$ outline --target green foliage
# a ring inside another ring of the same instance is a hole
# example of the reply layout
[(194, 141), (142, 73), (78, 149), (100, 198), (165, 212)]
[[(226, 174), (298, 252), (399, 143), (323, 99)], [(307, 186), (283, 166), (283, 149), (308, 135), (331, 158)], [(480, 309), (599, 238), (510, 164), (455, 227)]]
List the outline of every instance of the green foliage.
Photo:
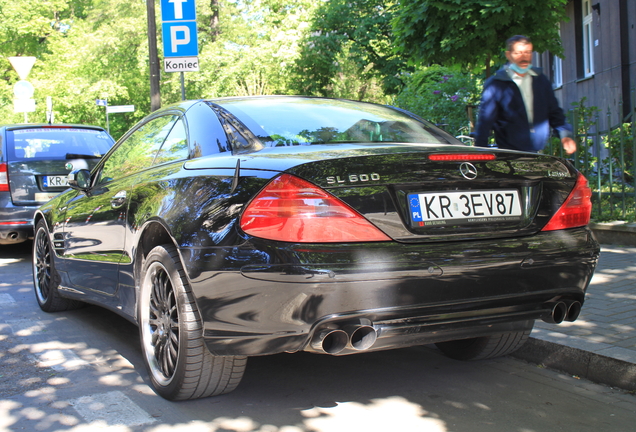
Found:
[(425, 119), (437, 124), (443, 124), (445, 129), (451, 134), (458, 135), (462, 132), (466, 133), (468, 122), (467, 105), (477, 106), (481, 93), (481, 82), (474, 75), (462, 72), (458, 70), (437, 65), (434, 65), (417, 71), (407, 77), (405, 89), (398, 95), (395, 102), (397, 106), (413, 112)]
[[(37, 61), (29, 77), (35, 88), (36, 112), (27, 114), (30, 122), (43, 122), (46, 118), (46, 96), (52, 97), (56, 122), (88, 123), (106, 126), (106, 115), (103, 107), (96, 106), (95, 99), (108, 99), (109, 105), (135, 105), (136, 112), (110, 114), (110, 132), (116, 139), (150, 111), (148, 39), (145, 2), (131, 2), (127, 0), (66, 0), (44, 1), (35, 6), (35, 2), (16, 0), (12, 13), (33, 11), (42, 25), (30, 27), (28, 42), (38, 49), (24, 50), (23, 55), (36, 55)], [(292, 79), (291, 71), (299, 51), (298, 43), (307, 31), (315, 4), (308, 0), (285, 2), (278, 0), (222, 0), (198, 3), (199, 43), (201, 72), (186, 74), (186, 97), (190, 99), (251, 94), (289, 93)], [(0, 70), (4, 67), (4, 81), (0, 81), (0, 115), (4, 123), (23, 122), (23, 114), (13, 113), (13, 84), (19, 79), (4, 57), (19, 54), (9, 42), (0, 46)], [(180, 73), (162, 73), (161, 80), (162, 105), (181, 100)], [(212, 7), (220, 6), (220, 27), (213, 31), (205, 27), (214, 17)], [(11, 38), (7, 28), (9, 20), (0, 22), (0, 42)], [(157, 7), (159, 57), (162, 57), (160, 11)], [(0, 14), (7, 12), (4, 1), (0, 0)], [(55, 31), (56, 23), (63, 23), (62, 31)], [(73, 16), (69, 21), (64, 16)]]
[[(65, 3), (68, 9), (77, 13), (72, 19), (52, 21), (44, 11), (42, 19), (49, 19), (51, 28), (61, 28), (49, 34), (38, 52), (26, 54), (36, 55), (37, 60), (28, 79), (35, 87), (36, 112), (27, 114), (30, 122), (46, 122), (46, 97), (51, 96), (53, 103), (55, 122), (83, 123), (106, 126), (105, 108), (96, 106), (95, 99), (108, 98), (110, 105), (129, 104), (136, 106), (136, 113), (115, 114), (110, 116), (110, 129), (113, 136), (117, 138), (139, 119), (147, 113), (149, 108), (148, 57), (145, 4), (141, 2), (130, 2), (126, 0), (65, 1), (59, 0), (58, 4)], [(5, 88), (0, 90), (0, 114), (6, 123), (23, 121), (23, 115), (13, 112), (13, 98), (6, 90), (12, 87), (17, 77), (11, 69), (5, 73)], [(0, 51), (5, 56), (13, 55), (11, 47), (2, 46)], [(51, 12), (50, 17), (62, 15)], [(53, 2), (41, 2), (46, 5)]]
[(76, 10), (82, 11), (81, 1), (58, 0), (0, 0), (0, 52), (15, 56), (25, 55), (36, 56), (46, 51), (48, 40), (64, 33), (73, 21)]
[(621, 172), (622, 181), (630, 183), (634, 185), (636, 171), (634, 150), (636, 147), (636, 130), (633, 129), (633, 123), (623, 123), (622, 125), (611, 130), (610, 134), (604, 137), (604, 145), (609, 150), (609, 155), (615, 162), (617, 169)]
[[(299, 43), (306, 31), (315, 6), (315, 2), (308, 0), (296, 0), (289, 3), (278, 0), (221, 0), (219, 37), (213, 38), (199, 32), (199, 44), (201, 71), (193, 74), (186, 74), (187, 84), (187, 99), (243, 95), (286, 94), (290, 92), (293, 65), (298, 57)], [(174, 101), (179, 100), (180, 85), (178, 73), (164, 76), (163, 98)], [(208, 5), (200, 6), (199, 19), (212, 13)]]
[[(142, 30), (146, 27), (144, 3), (121, 0), (113, 0), (107, 2), (95, 2), (108, 10), (97, 8), (88, 11), (86, 20), (77, 21), (63, 38), (58, 38), (50, 44), (50, 53), (42, 55), (40, 66), (34, 70), (33, 82), (36, 87), (47, 91), (37, 93), (36, 98), (39, 107), (44, 107), (44, 97), (52, 96), (56, 122), (70, 122), (95, 124), (106, 127), (105, 108), (96, 106), (95, 99), (108, 99), (109, 105), (135, 105), (135, 113), (109, 114), (111, 134), (117, 138), (149, 111), (148, 57), (147, 36)], [(39, 111), (41, 116), (40, 121), (44, 121), (43, 111)]]
[[(600, 108), (586, 105), (586, 98), (582, 98), (579, 102), (572, 103), (572, 123), (576, 133), (577, 153), (570, 157), (577, 168), (586, 176), (593, 191), (593, 219), (598, 222), (617, 220), (632, 222), (636, 221), (635, 181), (636, 167), (634, 157), (634, 150), (636, 146), (636, 134), (633, 128), (633, 123), (624, 123), (607, 131), (598, 128)], [(553, 137), (544, 153), (565, 157), (559, 137)]]
[(489, 67), (492, 59), (503, 58), (505, 40), (516, 34), (523, 34), (532, 38), (536, 51), (540, 52), (548, 50), (558, 55), (563, 53), (557, 26), (558, 22), (567, 20), (565, 9), (568, 0), (401, 0), (395, 4), (392, 21), (397, 51), (415, 64), (432, 64), (453, 65), (458, 64), (481, 70), (485, 67)]
[[(330, 0), (321, 4), (316, 11), (308, 34), (301, 44), (300, 57), (296, 63), (296, 77), (294, 89), (297, 93), (313, 95), (334, 96), (362, 99), (367, 98), (369, 89), (366, 83), (379, 84), (386, 94), (396, 94), (403, 85), (399, 74), (407, 68), (402, 58), (394, 53), (391, 23), (392, 15), (390, 7), (393, 2), (384, 0)], [(357, 90), (349, 88), (345, 91), (338, 83), (346, 80), (357, 80)]]

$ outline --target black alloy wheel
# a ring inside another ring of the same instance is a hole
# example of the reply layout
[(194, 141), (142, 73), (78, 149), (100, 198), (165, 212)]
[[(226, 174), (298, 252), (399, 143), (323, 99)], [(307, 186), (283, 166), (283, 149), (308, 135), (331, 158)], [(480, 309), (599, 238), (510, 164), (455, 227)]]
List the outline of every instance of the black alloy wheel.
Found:
[(58, 288), (60, 280), (55, 268), (53, 256), (53, 251), (46, 224), (42, 220), (37, 223), (33, 244), (32, 258), (34, 287), (37, 301), (41, 309), (46, 312), (55, 312), (75, 309), (84, 306), (83, 302), (62, 297), (59, 295)]
[(138, 319), (143, 356), (153, 386), (159, 395), (170, 400), (184, 400), (223, 394), (234, 390), (241, 380), (246, 364), (246, 356), (213, 356), (203, 342), (203, 326), (176, 248), (170, 244), (154, 247), (144, 261), (140, 285), (141, 289), (138, 305)]

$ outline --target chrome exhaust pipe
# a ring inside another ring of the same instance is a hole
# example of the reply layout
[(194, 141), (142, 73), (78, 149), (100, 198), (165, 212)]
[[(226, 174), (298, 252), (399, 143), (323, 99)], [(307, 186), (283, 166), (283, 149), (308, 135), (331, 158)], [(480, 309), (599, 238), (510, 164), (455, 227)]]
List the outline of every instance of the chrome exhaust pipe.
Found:
[(353, 325), (351, 326), (346, 326), (344, 329), (348, 335), (349, 340), (349, 344), (352, 349), (360, 351), (369, 349), (377, 340), (377, 332), (375, 328), (369, 325)]
[(566, 321), (571, 322), (575, 321), (579, 316), (581, 311), (582, 306), (580, 302), (576, 301), (574, 301), (568, 306), (565, 319)]
[(312, 349), (319, 352), (323, 352), (329, 354), (337, 354), (344, 350), (349, 340), (349, 336), (345, 331), (338, 329), (322, 329), (316, 333), (310, 344)]
[(559, 324), (563, 322), (567, 315), (568, 309), (566, 303), (559, 301), (561, 302), (553, 303), (551, 311), (548, 315), (544, 315), (541, 319), (545, 322), (553, 324)]

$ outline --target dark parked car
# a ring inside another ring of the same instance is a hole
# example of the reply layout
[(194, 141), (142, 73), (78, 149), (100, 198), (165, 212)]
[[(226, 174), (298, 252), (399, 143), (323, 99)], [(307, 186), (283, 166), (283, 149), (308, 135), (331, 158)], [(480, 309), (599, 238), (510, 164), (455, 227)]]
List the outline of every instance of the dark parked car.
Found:
[(37, 211), (33, 258), (35, 293), (43, 311), (61, 311), (91, 302), (114, 311), (140, 326), (141, 347), (153, 387), (167, 399), (187, 399), (227, 393), (239, 384), (249, 356), (302, 351), (340, 355), (434, 343), (448, 356), (459, 359), (481, 359), (507, 354), (523, 345), (538, 318), (555, 323), (577, 319), (599, 255), (599, 246), (588, 227), (591, 208), (588, 181), (566, 160), (545, 155), (470, 147), (408, 112), (385, 106), (343, 100), (271, 96), (183, 102), (152, 113), (126, 134), (92, 171), (81, 169), (69, 174), (70, 189)]
[(72, 170), (93, 167), (99, 158), (111, 148), (114, 141), (106, 131), (98, 127), (78, 125), (22, 124), (0, 126), (0, 245), (19, 243), (33, 237), (34, 231), (32, 221), (36, 209), (62, 191), (68, 188), (67, 177)]

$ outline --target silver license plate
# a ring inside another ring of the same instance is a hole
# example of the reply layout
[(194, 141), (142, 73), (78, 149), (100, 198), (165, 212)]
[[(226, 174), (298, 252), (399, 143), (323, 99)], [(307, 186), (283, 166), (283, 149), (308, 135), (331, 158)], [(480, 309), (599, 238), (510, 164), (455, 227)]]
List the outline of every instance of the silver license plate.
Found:
[(51, 176), (44, 176), (43, 181), (43, 186), (46, 187), (68, 187), (68, 177), (66, 176), (55, 175)]
[(463, 224), (514, 221), (522, 218), (522, 209), (518, 190), (487, 190), (485, 191), (454, 191), (427, 193), (414, 193), (408, 195), (408, 200), (412, 226), (456, 225)]

